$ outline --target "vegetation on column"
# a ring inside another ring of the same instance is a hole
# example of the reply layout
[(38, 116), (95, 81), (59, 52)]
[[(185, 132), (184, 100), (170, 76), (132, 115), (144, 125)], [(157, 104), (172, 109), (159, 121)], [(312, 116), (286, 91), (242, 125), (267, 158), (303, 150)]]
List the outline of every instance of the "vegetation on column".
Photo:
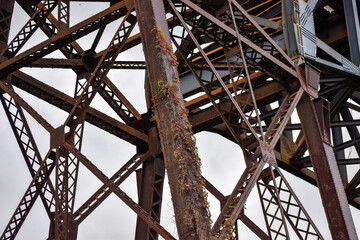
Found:
[[(163, 149), (169, 149), (173, 150), (171, 158), (173, 162), (165, 156), (165, 162), (169, 177), (170, 186), (172, 193), (176, 220), (180, 239), (210, 239), (210, 234), (211, 218), (209, 210), (209, 203), (207, 199), (207, 193), (205, 189), (205, 183), (201, 174), (201, 162), (199, 157), (195, 139), (191, 125), (188, 119), (188, 113), (184, 105), (180, 89), (180, 84), (177, 69), (177, 60), (173, 52), (171, 44), (167, 42), (163, 33), (160, 28), (154, 26), (153, 30), (156, 35), (157, 43), (156, 47), (160, 49), (160, 55), (166, 77), (157, 80), (157, 88), (152, 90), (153, 94), (154, 111), (157, 118), (162, 118), (161, 112), (166, 114), (167, 122), (167, 126), (159, 126), (160, 135), (161, 139), (166, 139), (166, 134), (171, 134), (172, 138), (172, 142), (162, 143)], [(177, 177), (177, 186), (171, 186), (170, 174)], [(181, 213), (176, 207), (176, 201), (182, 201), (183, 208)], [(174, 191), (178, 191), (176, 195), (181, 197), (174, 199)], [(167, 128), (171, 129), (170, 133), (164, 132)], [(177, 214), (183, 216), (176, 216)]]

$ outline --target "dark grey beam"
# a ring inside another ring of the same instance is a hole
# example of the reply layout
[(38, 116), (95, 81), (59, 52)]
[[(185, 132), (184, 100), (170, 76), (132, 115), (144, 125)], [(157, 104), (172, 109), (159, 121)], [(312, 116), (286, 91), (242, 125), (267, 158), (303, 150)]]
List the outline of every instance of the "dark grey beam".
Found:
[(355, 138), (353, 139), (352, 139), (348, 141), (344, 142), (334, 146), (333, 148), (335, 152), (341, 151), (342, 150), (353, 146), (359, 144), (360, 140), (360, 138)]
[[(341, 127), (356, 126), (360, 126), (360, 120), (354, 120), (352, 121), (334, 121), (330, 123), (330, 125), (332, 128), (337, 127), (335, 128)], [(302, 129), (301, 124), (289, 124), (285, 127), (285, 131), (301, 130)], [(263, 128), (266, 132), (267, 129), (267, 126), (263, 126)], [(261, 120), (263, 120), (262, 118)]]
[[(360, 138), (360, 135), (358, 130), (356, 126), (347, 126), (347, 130), (352, 140)], [(342, 107), (340, 111), (342, 117), (344, 121), (353, 121), (353, 118), (349, 109), (345, 107)], [(355, 144), (354, 142), (354, 146), (356, 150), (358, 155), (360, 156), (360, 145), (357, 141)]]
[[(342, 159), (337, 159), (337, 164), (340, 165), (353, 165), (360, 164), (360, 159), (358, 158), (346, 158)], [(308, 156), (299, 160), (299, 166), (303, 168), (304, 167), (312, 167), (312, 165), (309, 156)]]
[(282, 3), (282, 17), (283, 21), (282, 22), (283, 26), (283, 30), (286, 47), (287, 52), (290, 57), (294, 57), (298, 54), (297, 43), (295, 36), (295, 33), (293, 23), (293, 17), (294, 11), (293, 0), (283, 0)]
[(343, 0), (344, 9), (346, 24), (348, 36), (348, 40), (350, 49), (351, 59), (354, 64), (358, 66), (360, 65), (360, 32), (359, 19), (357, 7), (356, 0)]
[(333, 116), (339, 112), (340, 108), (342, 108), (343, 105), (355, 90), (354, 88), (350, 87), (345, 87), (339, 90), (331, 101), (330, 105), (331, 111), (331, 116)]
[[(343, 139), (342, 130), (340, 127), (333, 127), (332, 130), (333, 140), (333, 144), (336, 145), (343, 143)], [(339, 168), (340, 175), (344, 184), (348, 183), (347, 170), (346, 166), (338, 166)], [(335, 155), (337, 160), (339, 159), (343, 159), (345, 158), (345, 154), (344, 150), (338, 150), (340, 151), (335, 151)], [(338, 121), (340, 120), (340, 116), (338, 112), (333, 118), (334, 121)]]
[(355, 104), (348, 102), (347, 102), (343, 105), (354, 110), (358, 112), (360, 112), (360, 106), (356, 106)]
[(351, 195), (354, 190), (360, 191), (359, 190), (357, 187), (358, 187), (360, 183), (360, 169), (355, 175), (349, 184), (346, 190), (347, 193)]

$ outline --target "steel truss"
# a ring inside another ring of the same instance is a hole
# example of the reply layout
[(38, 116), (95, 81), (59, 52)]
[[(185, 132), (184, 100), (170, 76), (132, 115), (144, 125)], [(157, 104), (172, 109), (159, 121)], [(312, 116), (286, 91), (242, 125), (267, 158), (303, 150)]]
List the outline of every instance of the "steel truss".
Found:
[[(312, 1), (294, 0), (230, 0), (226, 1), (148, 0), (155, 13), (136, 9), (134, 1), (98, 1), (110, 3), (108, 7), (75, 25), (71, 25), (73, 0), (0, 1), (0, 99), (32, 179), (24, 195), (2, 234), (0, 239), (14, 239), (39, 196), (49, 218), (50, 228), (48, 239), (77, 239), (79, 225), (112, 193), (122, 200), (137, 216), (135, 239), (176, 239), (160, 223), (165, 167), (158, 131), (162, 131), (153, 112), (151, 89), (147, 89), (148, 112), (141, 114), (108, 76), (109, 70), (120, 69), (125, 70), (138, 69), (147, 70), (146, 82), (156, 82), (149, 73), (161, 70), (162, 66), (157, 66), (146, 61), (118, 60), (118, 56), (131, 51), (134, 46), (147, 43), (145, 39), (155, 37), (155, 30), (164, 35), (164, 39), (171, 41), (175, 51), (168, 64), (175, 62), (190, 123), (194, 132), (209, 131), (218, 133), (232, 141), (242, 149), (246, 167), (235, 178), (239, 179), (229, 196), (225, 196), (211, 184), (211, 179), (204, 179), (205, 189), (219, 200), (221, 207), (220, 215), (214, 217), (211, 233), (213, 239), (239, 239), (238, 224), (242, 223), (261, 239), (291, 239), (290, 229), (300, 239), (325, 239), (308, 213), (283, 173), (284, 169), (319, 188), (332, 239), (357, 239), (356, 229), (350, 213), (349, 204), (360, 210), (360, 170), (355, 168), (360, 162), (360, 143), (359, 126), (360, 98), (358, 85), (360, 74), (360, 34), (358, 10), (359, 3), (354, 0), (339, 2), (324, 0)], [(138, 152), (111, 177), (105, 175), (82, 151), (84, 128), (86, 122), (136, 146)], [(25, 67), (72, 69), (76, 75), (73, 98), (22, 71)], [(19, 94), (20, 89), (68, 113), (63, 125), (54, 127)], [(75, 204), (80, 165), (90, 171), (103, 185), (76, 209)], [(257, 188), (266, 229), (262, 229), (247, 216), (245, 204), (253, 188)], [(50, 134), (49, 149), (42, 158), (24, 111)], [(28, 16), (28, 20), (13, 39), (9, 39), (13, 11), (15, 2)], [(132, 199), (119, 187), (133, 173), (137, 178), (138, 202)], [(98, 94), (118, 116), (117, 120), (90, 105)], [(26, 50), (22, 49), (37, 31), (41, 31), (49, 38)], [(104, 39), (105, 27), (118, 20), (119, 25), (111, 41)], [(96, 31), (90, 49), (84, 49), (76, 41)], [(144, 15), (155, 21), (153, 31), (144, 32), (143, 25), (145, 20)], [(65, 58), (47, 58), (47, 54), (60, 51)], [(145, 51), (148, 59), (160, 57), (154, 51)], [(108, 42), (107, 48), (97, 51), (100, 41)], [(183, 239), (192, 239), (190, 234)]]

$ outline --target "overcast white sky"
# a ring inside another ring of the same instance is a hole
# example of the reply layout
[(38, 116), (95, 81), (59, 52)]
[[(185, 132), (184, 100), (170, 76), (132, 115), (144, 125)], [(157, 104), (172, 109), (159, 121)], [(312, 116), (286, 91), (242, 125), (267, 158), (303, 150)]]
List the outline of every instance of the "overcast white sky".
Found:
[[(23, 195), (31, 180), (24, 161), (2, 107), (0, 111), (0, 170), (0, 231), (2, 232)], [(225, 195), (230, 194), (234, 186), (244, 169), (244, 164), (241, 151), (238, 146), (216, 134), (208, 133), (200, 133), (196, 135), (199, 152), (203, 165), (203, 174), (209, 180)], [(80, 225), (78, 239), (82, 240), (121, 239), (133, 239), (136, 221), (136, 216), (116, 195), (112, 195)], [(110, 176), (135, 154), (135, 147), (86, 123), (83, 144), (83, 153), (92, 161), (106, 174)], [(144, 71), (138, 70), (113, 70), (108, 74), (110, 78), (141, 113), (146, 112), (146, 107), (143, 87)], [(317, 189), (301, 180), (283, 171), (325, 238), (330, 239), (326, 221)], [(47, 69), (28, 69), (24, 71), (71, 96), (73, 95), (76, 76), (71, 70)], [(41, 202), (37, 201), (19, 234), (17, 239), (46, 239), (49, 223)], [(62, 125), (66, 119), (67, 114), (18, 89), (15, 90), (55, 127)], [(84, 166), (80, 166), (80, 172), (77, 198), (75, 204), (75, 208), (79, 206), (102, 184), (86, 170)], [(108, 5), (103, 3), (94, 3), (76, 2), (71, 4), (71, 21), (72, 25), (99, 11)], [(170, 233), (176, 235), (176, 230), (169, 190), (166, 179), (164, 191), (161, 222)], [(41, 153), (43, 157), (49, 149), (49, 134), (27, 114), (27, 118)], [(260, 226), (265, 226), (256, 190), (254, 188), (246, 204), (246, 211), (249, 217)], [(28, 19), (21, 9), (16, 4), (11, 35), (11, 39)], [(132, 199), (137, 200), (135, 180), (135, 175), (131, 175), (121, 186)], [(143, 60), (142, 47), (138, 46), (130, 51), (120, 55), (119, 59), (136, 60)], [(107, 46), (119, 23), (117, 21), (108, 27), (98, 49), (102, 49)], [(114, 118), (118, 118), (100, 97), (96, 97), (92, 106), (102, 110)], [(240, 239), (256, 239), (255, 235), (244, 226), (240, 224)], [(39, 30), (24, 48), (26, 49), (46, 38)], [(219, 212), (219, 203), (210, 195), (210, 205), (214, 221)], [(90, 47), (95, 34), (91, 34), (77, 42), (86, 50)], [(360, 226), (360, 213), (352, 208), (356, 227)], [(63, 57), (58, 51), (47, 57)], [(296, 238), (292, 233), (292, 240)], [(358, 235), (360, 229), (357, 227)]]

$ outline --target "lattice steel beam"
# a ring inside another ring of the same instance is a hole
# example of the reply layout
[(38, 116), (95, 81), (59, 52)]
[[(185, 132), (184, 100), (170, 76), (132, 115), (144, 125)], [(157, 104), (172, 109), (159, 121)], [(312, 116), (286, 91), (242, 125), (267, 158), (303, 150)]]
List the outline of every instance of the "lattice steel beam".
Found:
[[(98, 190), (85, 202), (74, 212), (74, 220), (76, 225), (79, 225), (88, 216), (110, 195), (112, 191), (106, 186), (108, 185), (104, 185)], [(150, 155), (148, 152), (144, 154), (136, 154), (115, 173), (110, 179), (110, 180), (115, 186), (119, 186), (122, 182), (144, 162), (149, 159)]]
[(64, 147), (78, 158), (82, 164), (86, 167), (101, 181), (115, 194), (127, 205), (140, 217), (163, 237), (167, 240), (170, 239), (176, 239), (168, 232), (155, 220), (145, 211), (129, 197), (118, 187), (90, 161), (83, 155), (78, 151), (77, 151), (75, 147), (65, 141)]
[[(70, 112), (75, 104), (75, 99), (51, 87), (24, 73), (20, 72), (17, 72), (13, 75), (12, 82), (13, 85), (30, 93), (65, 111)], [(104, 130), (129, 142), (133, 144), (138, 144), (140, 145), (146, 143), (148, 139), (147, 135), (110, 117), (103, 113), (95, 109), (90, 107), (87, 112), (85, 119), (88, 122)]]
[(54, 163), (55, 158), (53, 153), (50, 149), (49, 151), (40, 165), (38, 170), (35, 175), (26, 192), (15, 211), (15, 212), (2, 235), (1, 234), (1, 239), (4, 240), (11, 239), (11, 240), (15, 239), (16, 235), (20, 229), (21, 226), (24, 222), (27, 216), (37, 197), (40, 193), (39, 189), (43, 188), (47, 181), (50, 174), (55, 166), (55, 161)]
[(67, 30), (61, 31), (57, 35), (22, 53), (15, 57), (0, 64), (0, 76), (4, 77), (5, 76), (27, 65), (56, 50), (97, 29), (104, 25), (113, 21), (123, 16), (127, 13), (123, 2), (120, 2), (91, 17), (76, 25)]
[(7, 48), (3, 49), (0, 55), (4, 56), (8, 58), (15, 56), (21, 49), (34, 33), (40, 26), (44, 23), (48, 16), (57, 5), (57, 0), (45, 0), (35, 5), (31, 6), (34, 13), (25, 25), (8, 45)]

